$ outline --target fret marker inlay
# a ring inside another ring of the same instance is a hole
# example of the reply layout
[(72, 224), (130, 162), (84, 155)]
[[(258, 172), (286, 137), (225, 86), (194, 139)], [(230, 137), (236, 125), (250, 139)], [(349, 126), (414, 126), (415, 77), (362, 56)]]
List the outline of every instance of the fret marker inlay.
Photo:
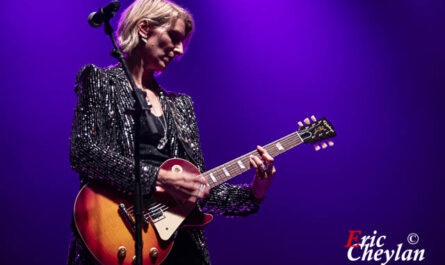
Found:
[(211, 174), (210, 172), (210, 177), (215, 184), (217, 181), (217, 180), (212, 172)]
[(278, 149), (279, 150), (284, 150), (284, 148), (280, 142), (279, 141), (276, 145), (276, 146)]
[(224, 173), (226, 176), (227, 177), (231, 176), (230, 175), (227, 169), (224, 167), (223, 169)]
[(240, 160), (237, 162), (239, 166), (241, 169), (245, 169), (245, 167), (242, 161)]

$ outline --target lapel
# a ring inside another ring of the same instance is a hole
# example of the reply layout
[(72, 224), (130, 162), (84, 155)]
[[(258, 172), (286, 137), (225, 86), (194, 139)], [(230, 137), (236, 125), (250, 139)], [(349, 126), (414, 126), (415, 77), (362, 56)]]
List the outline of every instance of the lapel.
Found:
[[(185, 98), (187, 96), (171, 92), (165, 90), (161, 87), (162, 92), (169, 105), (170, 114), (173, 119), (172, 125), (175, 136), (179, 143), (184, 149), (189, 160), (195, 164), (200, 170), (203, 169), (203, 163), (200, 163), (201, 160), (198, 155), (200, 153), (199, 146), (199, 136), (189, 116), (195, 114), (191, 113), (192, 107)], [(114, 99), (115, 107), (121, 118), (123, 130), (123, 144), (127, 154), (130, 157), (134, 155), (134, 121), (133, 117), (129, 111), (134, 107), (135, 102), (130, 85), (120, 64), (108, 68)]]

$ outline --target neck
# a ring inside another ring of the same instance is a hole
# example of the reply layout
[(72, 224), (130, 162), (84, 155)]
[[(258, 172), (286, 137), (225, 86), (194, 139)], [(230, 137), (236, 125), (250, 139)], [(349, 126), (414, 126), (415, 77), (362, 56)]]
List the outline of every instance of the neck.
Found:
[(142, 57), (137, 54), (132, 54), (134, 55), (128, 55), (126, 59), (126, 62), (129, 68), (131, 74), (137, 86), (142, 89), (147, 89), (152, 90), (154, 89), (153, 84), (154, 79), (153, 74), (154, 76), (154, 71), (145, 69), (144, 61), (140, 58)]

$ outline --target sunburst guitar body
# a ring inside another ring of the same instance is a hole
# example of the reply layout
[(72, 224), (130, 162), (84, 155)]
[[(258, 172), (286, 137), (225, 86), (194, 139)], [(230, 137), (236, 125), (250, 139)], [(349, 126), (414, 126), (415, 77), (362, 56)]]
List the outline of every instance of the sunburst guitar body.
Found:
[[(123, 196), (107, 186), (100, 183), (91, 182), (84, 186), (77, 196), (74, 208), (74, 219), (77, 230), (85, 245), (98, 262), (105, 265), (132, 265), (135, 254), (134, 246), (135, 242), (134, 233), (132, 198)], [(184, 229), (192, 227), (204, 227), (214, 218), (208, 214), (203, 214), (192, 205), (178, 205), (168, 193), (158, 187), (153, 196), (153, 200), (149, 201), (144, 208), (144, 218), (145, 222), (142, 227), (143, 253), (143, 264), (158, 265), (166, 258), (174, 244), (175, 232), (179, 229)], [(169, 159), (160, 166), (164, 169), (170, 170), (180, 174), (186, 174), (199, 175), (200, 173), (194, 165), (184, 159)]]

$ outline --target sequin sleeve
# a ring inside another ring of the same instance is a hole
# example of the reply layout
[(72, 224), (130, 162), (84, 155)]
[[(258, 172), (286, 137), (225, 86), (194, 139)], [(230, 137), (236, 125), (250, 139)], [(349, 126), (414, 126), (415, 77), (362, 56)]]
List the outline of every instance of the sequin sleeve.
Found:
[[(246, 216), (257, 212), (262, 201), (253, 197), (251, 186), (247, 184), (239, 185), (234, 185), (226, 183), (212, 189), (208, 197), (201, 201), (200, 205), (203, 211), (208, 213), (226, 216)], [(188, 109), (187, 113), (189, 113), (189, 123), (191, 127), (192, 142), (194, 142), (194, 152), (195, 161), (202, 165), (198, 167), (204, 171), (204, 162), (202, 154), (197, 123), (192, 100), (189, 96), (184, 95), (184, 100)]]
[(252, 191), (251, 186), (247, 184), (238, 185), (234, 185), (226, 183), (220, 185), (216, 187), (211, 190), (210, 195), (201, 202), (201, 207), (204, 212), (218, 215), (229, 216), (246, 216), (258, 212), (260, 204), (263, 200), (254, 198)]
[[(117, 119), (109, 116), (113, 109), (113, 96), (108, 87), (109, 82), (107, 74), (104, 70), (92, 65), (88, 65), (81, 69), (76, 77), (75, 91), (77, 95), (77, 103), (75, 109), (72, 127), (70, 146), (70, 160), (72, 168), (80, 174), (81, 178), (93, 179), (104, 181), (123, 193), (131, 193), (134, 188), (134, 159), (130, 156), (125, 156), (118, 152), (116, 146), (112, 141), (116, 141), (116, 135), (110, 134), (111, 128), (122, 127)], [(150, 164), (142, 163), (141, 167), (143, 187), (143, 193), (146, 195), (151, 193), (159, 170), (159, 168)]]

